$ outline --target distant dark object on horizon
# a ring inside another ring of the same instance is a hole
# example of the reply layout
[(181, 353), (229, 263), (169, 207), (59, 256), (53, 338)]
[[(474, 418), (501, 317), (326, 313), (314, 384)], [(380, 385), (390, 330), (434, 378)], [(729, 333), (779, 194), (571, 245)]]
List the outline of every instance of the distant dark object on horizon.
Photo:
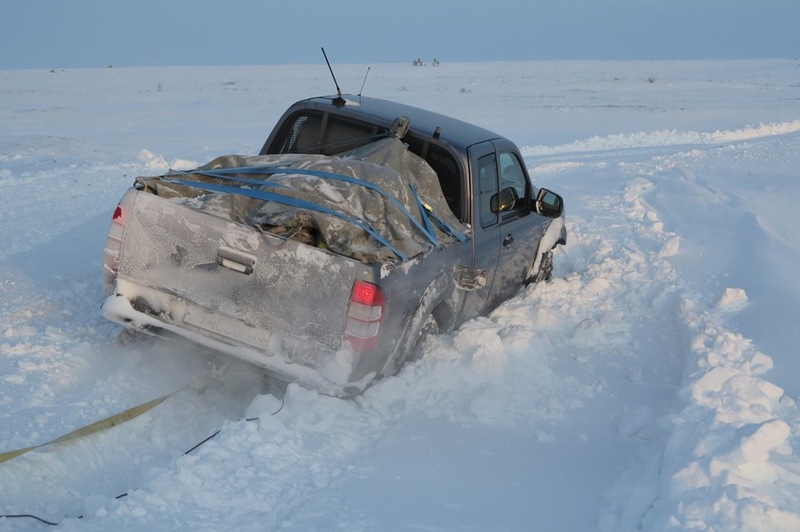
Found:
[[(413, 66), (426, 66), (422, 59), (418, 57), (418, 58), (413, 60), (412, 63)], [(431, 63), (431, 66), (437, 66), (441, 63), (440, 62), (437, 58), (434, 58)]]

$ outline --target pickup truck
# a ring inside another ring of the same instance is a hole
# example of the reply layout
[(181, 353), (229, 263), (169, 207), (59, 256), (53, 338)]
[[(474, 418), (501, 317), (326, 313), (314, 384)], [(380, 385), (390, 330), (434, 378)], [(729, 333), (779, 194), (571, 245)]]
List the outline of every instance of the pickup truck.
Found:
[(484, 315), (528, 284), (548, 280), (553, 270), (553, 248), (566, 242), (563, 199), (557, 193), (533, 186), (518, 148), (508, 139), (480, 127), (443, 115), (387, 100), (340, 94), (297, 101), (282, 115), (257, 156), (222, 156), (197, 169), (137, 178), (114, 211), (104, 251), (105, 317), (131, 330), (158, 336), (186, 339), (216, 351), (251, 362), (283, 382), (295, 382), (325, 394), (348, 397), (359, 393), (376, 380), (394, 374), (417, 353), (420, 339), (431, 333), (450, 332), (467, 320)]

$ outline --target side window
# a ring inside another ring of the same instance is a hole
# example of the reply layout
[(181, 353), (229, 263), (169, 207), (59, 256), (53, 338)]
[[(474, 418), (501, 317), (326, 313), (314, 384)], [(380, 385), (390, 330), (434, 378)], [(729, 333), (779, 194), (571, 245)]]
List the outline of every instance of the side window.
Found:
[(510, 192), (513, 197), (513, 202), (504, 209), (504, 218), (508, 216), (508, 213), (515, 213), (526, 208), (530, 203), (528, 182), (525, 176), (521, 162), (513, 152), (504, 151), (499, 153), (499, 159), (501, 172), (500, 177), (500, 190), (506, 192)]
[(480, 222), (482, 227), (488, 227), (497, 223), (497, 212), (492, 212), (491, 204), (493, 196), (497, 194), (498, 188), (496, 159), (495, 154), (489, 154), (478, 159), (478, 173), (479, 213)]

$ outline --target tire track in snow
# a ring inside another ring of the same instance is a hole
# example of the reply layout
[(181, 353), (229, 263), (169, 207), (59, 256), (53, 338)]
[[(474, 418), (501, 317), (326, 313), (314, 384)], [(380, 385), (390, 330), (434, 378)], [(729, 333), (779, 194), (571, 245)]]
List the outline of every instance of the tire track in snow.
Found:
[(748, 126), (735, 130), (719, 130), (712, 132), (706, 132), (667, 130), (619, 134), (604, 136), (595, 136), (556, 146), (530, 146), (521, 148), (522, 156), (529, 157), (561, 156), (567, 154), (578, 154), (586, 152), (606, 152), (647, 148), (661, 148), (670, 146), (705, 145), (717, 146), (724, 144), (738, 143), (800, 132), (800, 120), (762, 124), (755, 126)]
[[(675, 282), (674, 309), (669, 313), (674, 321), (683, 361), (683, 375), (668, 408), (640, 425), (651, 440), (637, 451), (641, 463), (621, 475), (599, 523), (602, 530), (625, 530), (687, 528), (739, 529), (744, 522), (759, 529), (796, 530), (800, 525), (800, 517), (794, 510), (800, 502), (794, 493), (800, 465), (792, 450), (796, 437), (791, 421), (799, 418), (796, 402), (767, 378), (774, 361), (756, 348), (751, 340), (729, 328), (730, 318), (747, 305), (747, 294), (739, 288), (726, 288), (714, 299), (695, 291), (693, 284), (673, 273), (671, 282)], [(706, 156), (709, 160), (699, 165), (697, 154), (686, 152), (660, 154), (633, 164), (629, 161), (594, 163), (592, 168), (606, 173), (617, 171), (626, 176), (624, 196), (630, 221), (639, 226), (638, 236), (662, 237), (663, 246), (659, 254), (666, 265), (682, 253), (683, 235), (667, 233), (662, 218), (674, 201), (700, 203), (693, 209), (687, 204), (677, 211), (703, 213), (703, 204), (728, 204), (737, 199), (730, 185), (723, 191), (712, 186), (715, 163), (744, 156), (750, 151), (745, 145)], [(543, 170), (568, 173), (585, 165), (545, 166)], [(669, 219), (669, 226), (692, 231), (692, 223), (680, 225)], [(747, 156), (769, 157), (769, 145), (761, 151)], [(711, 222), (713, 209), (706, 220), (700, 215), (694, 224)], [(706, 194), (687, 194), (685, 188), (695, 187)], [(715, 247), (710, 245), (702, 250), (713, 254)], [(777, 134), (797, 131), (791, 127)], [(672, 183), (677, 176), (681, 185)]]

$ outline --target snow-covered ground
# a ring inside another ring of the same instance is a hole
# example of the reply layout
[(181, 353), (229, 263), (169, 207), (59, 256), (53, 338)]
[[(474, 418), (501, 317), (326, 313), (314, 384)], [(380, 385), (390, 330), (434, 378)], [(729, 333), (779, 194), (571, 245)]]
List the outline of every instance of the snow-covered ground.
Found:
[[(203, 164), (219, 154), (254, 154), (285, 107), (299, 98), (334, 91), (326, 66), (0, 71), (0, 453), (43, 443), (138, 404), (175, 391), (163, 404), (131, 421), (84, 438), (43, 447), (0, 464), (0, 515), (31, 514), (70, 530), (704, 530), (800, 530), (800, 354), (798, 350), (800, 311), (800, 61), (766, 61), (558, 62), (371, 66), (363, 92), (436, 110), (494, 129), (518, 142), (535, 183), (558, 191), (566, 198), (569, 244), (557, 252), (553, 281), (524, 289), (493, 313), (425, 344), (424, 357), (354, 400), (334, 399), (291, 385), (282, 403), (267, 392), (254, 369), (186, 346), (153, 341), (120, 345), (117, 327), (100, 318), (102, 249), (113, 206), (135, 177)], [(345, 91), (360, 92), (367, 65), (336, 66), (337, 78)], [(50, 527), (32, 517), (0, 518), (0, 530), (42, 530)], [(218, 430), (216, 437), (185, 453)]]

